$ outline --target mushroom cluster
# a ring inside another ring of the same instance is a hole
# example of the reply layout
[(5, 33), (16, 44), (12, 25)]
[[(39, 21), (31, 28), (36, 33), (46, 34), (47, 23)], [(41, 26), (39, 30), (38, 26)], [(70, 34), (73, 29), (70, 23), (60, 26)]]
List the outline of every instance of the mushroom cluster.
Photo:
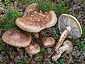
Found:
[[(57, 22), (57, 18), (55, 13), (54, 12), (54, 11), (45, 12), (43, 13), (42, 11), (38, 11), (36, 10), (36, 6), (37, 4), (35, 3), (30, 5), (26, 8), (24, 15), (22, 16), (24, 17), (18, 18), (17, 18), (15, 22), (16, 24), (19, 28), (14, 28), (9, 30), (4, 33), (2, 37), (3, 41), (10, 45), (17, 47), (18, 49), (22, 47), (24, 47), (29, 56), (32, 58), (32, 55), (34, 55), (40, 52), (40, 47), (39, 45), (35, 43), (31, 43), (32, 39), (32, 37), (30, 33), (28, 32), (31, 32), (35, 34), (35, 38), (37, 38), (38, 40), (39, 36), (38, 32), (39, 32), (44, 29), (47, 28), (54, 26)], [(67, 39), (64, 43), (65, 38), (68, 36), (69, 38), (74, 37), (72, 38), (77, 38), (81, 36), (82, 32), (81, 26), (80, 25), (77, 19), (74, 17), (70, 15), (66, 14), (62, 14), (59, 18), (58, 25), (59, 31), (60, 29), (61, 34), (60, 38), (56, 44), (55, 49), (56, 53), (52, 56), (52, 60), (55, 61), (60, 58), (61, 54), (65, 51), (68, 53), (72, 52), (73, 48), (73, 44), (69, 41)], [(42, 44), (45, 48), (52, 47), (55, 45), (55, 39), (51, 37), (43, 37), (42, 42)]]
[(69, 38), (74, 37), (72, 38), (77, 38), (81, 36), (82, 32), (81, 26), (76, 18), (71, 15), (66, 14), (62, 14), (59, 18), (58, 25), (58, 29), (59, 27), (60, 32), (62, 32), (62, 33), (59, 40), (58, 41), (58, 42), (55, 47), (55, 51), (57, 51), (59, 47), (63, 44), (63, 42), (68, 35)]
[(2, 37), (3, 41), (12, 46), (15, 46), (19, 52), (21, 56), (22, 54), (23, 56), (23, 53), (21, 47), (25, 47), (29, 45), (30, 45), (32, 38), (31, 39), (31, 34), (18, 28), (15, 28), (11, 29), (5, 32)]
[(36, 9), (36, 5), (38, 4), (35, 3), (30, 5), (26, 8), (24, 15), (22, 16), (24, 17), (18, 18), (17, 18), (15, 22), (16, 24), (19, 28), (17, 28), (11, 29), (5, 32), (2, 37), (3, 41), (10, 45), (17, 47), (17, 48), (19, 52), (19, 48), (24, 47), (26, 51), (29, 55), (31, 57), (33, 57), (31, 56), (40, 52), (40, 46), (39, 45), (35, 43), (31, 43), (32, 39), (32, 38), (29, 32), (31, 32), (35, 33), (35, 38), (39, 38), (38, 32), (39, 32), (44, 29), (47, 28), (54, 26), (57, 22), (57, 18), (55, 13), (53, 12), (55, 11), (51, 11), (43, 13), (42, 11), (37, 11)]
[[(56, 51), (55, 55), (52, 56), (52, 60), (55, 61), (58, 59), (59, 59), (59, 58), (64, 51), (71, 52), (72, 52), (73, 48), (73, 46), (71, 42), (70, 41), (66, 41), (64, 42), (65, 39), (68, 35), (69, 38), (73, 37), (74, 38), (79, 38), (81, 36), (82, 32), (81, 26), (80, 25), (78, 21), (74, 16), (67, 14), (63, 14), (59, 17), (58, 26), (58, 27), (61, 33), (60, 39), (58, 41), (55, 47), (55, 51)], [(60, 46), (63, 44), (63, 45), (61, 48)]]

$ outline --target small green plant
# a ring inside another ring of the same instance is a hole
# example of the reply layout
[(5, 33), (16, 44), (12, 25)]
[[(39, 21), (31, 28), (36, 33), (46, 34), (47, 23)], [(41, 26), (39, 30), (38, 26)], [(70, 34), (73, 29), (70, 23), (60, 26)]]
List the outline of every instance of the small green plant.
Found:
[(48, 53), (46, 49), (42, 48), (40, 49), (40, 53), (42, 53), (44, 55), (48, 55)]
[(21, 16), (17, 10), (13, 10), (12, 8), (9, 8), (5, 15), (5, 17), (1, 19), (0, 28), (3, 30), (7, 30), (15, 27), (16, 25), (15, 26), (15, 21), (17, 18), (22, 16), (22, 14)]
[(43, 12), (50, 11), (55, 9), (55, 4), (49, 1), (45, 1), (41, 2), (39, 0), (37, 7), (36, 5), (36, 10), (39, 11), (41, 10)]
[(71, 40), (70, 38), (66, 38), (66, 39), (71, 41), (72, 42), (76, 41), (75, 40), (72, 36)]
[(5, 5), (6, 5), (11, 1), (8, 0), (4, 0)]
[(77, 47), (81, 50), (85, 50), (85, 27), (82, 25), (81, 24), (82, 30), (82, 36), (80, 38), (76, 40), (76, 44), (74, 45), (79, 46)]
[(10, 7), (8, 6), (4, 6), (5, 9), (8, 9)]
[(69, 13), (66, 9), (65, 5), (62, 3), (56, 4), (55, 2), (55, 9), (54, 11), (56, 14), (58, 18), (61, 14), (65, 13)]
[(35, 0), (29, 0), (27, 4), (29, 7), (30, 4), (37, 3), (39, 1)]
[(39, 11), (41, 10), (43, 12), (50, 11), (54, 11), (56, 14), (58, 18), (61, 14), (65, 13), (69, 13), (66, 9), (65, 5), (66, 1), (63, 1), (63, 3), (58, 3), (58, 4), (48, 1), (42, 1), (44, 2), (39, 1), (37, 7), (36, 5), (36, 10)]
[(52, 33), (52, 37), (55, 39), (58, 39), (59, 38), (58, 34)]
[(15, 64), (25, 64), (26, 62), (27, 61), (23, 58), (18, 62)]
[(61, 59), (60, 62), (56, 61), (57, 64), (65, 64), (64, 61), (64, 59)]
[(80, 41), (79, 39), (77, 40), (76, 41), (76, 47), (77, 45), (80, 50), (85, 50), (85, 41)]
[(0, 50), (3, 50), (5, 46), (5, 42), (4, 44), (0, 39)]
[(80, 39), (83, 40), (85, 40), (85, 28), (82, 24), (81, 26), (82, 28), (82, 35)]

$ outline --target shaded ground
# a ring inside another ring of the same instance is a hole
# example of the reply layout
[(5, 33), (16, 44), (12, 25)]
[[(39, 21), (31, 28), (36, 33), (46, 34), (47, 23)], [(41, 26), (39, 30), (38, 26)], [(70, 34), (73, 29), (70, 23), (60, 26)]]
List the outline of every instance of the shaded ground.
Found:
[[(58, 41), (59, 37), (60, 36), (59, 31), (57, 27), (57, 24), (53, 27), (46, 29), (43, 30), (39, 33), (40, 35), (39, 41), (36, 41), (34, 37), (32, 42), (35, 42), (41, 46), (41, 52), (35, 55), (34, 55), (32, 59), (28, 57), (27, 53), (25, 51), (23, 47), (22, 49), (24, 53), (23, 57), (22, 55), (21, 57), (18, 51), (17, 51), (15, 47), (5, 44), (0, 43), (0, 50), (1, 48), (0, 53), (0, 64), (54, 64), (60, 62), (58, 63), (61, 64), (85, 64), (85, 47), (84, 48), (82, 51), (82, 45), (83, 45), (85, 46), (85, 1), (78, 0), (80, 1), (69, 1), (68, 3), (64, 3), (67, 5), (65, 5), (70, 14), (76, 17), (79, 21), (83, 27), (82, 26), (83, 32), (83, 34), (81, 38), (73, 40), (74, 39), (67, 39), (70, 40), (73, 42), (74, 48), (72, 53), (70, 54), (63, 53), (61, 57), (58, 61), (58, 62), (54, 62), (50, 60), (52, 59), (47, 57), (45, 58), (42, 56), (46, 56), (50, 54), (53, 50), (53, 48), (49, 48), (45, 49), (42, 45), (41, 43), (41, 39), (45, 36), (50, 36), (56, 38), (56, 42)], [(5, 13), (7, 10), (7, 6), (12, 7), (16, 9), (21, 13), (24, 12), (24, 11), (28, 4), (26, 3), (28, 2), (22, 2), (22, 4), (17, 2), (19, 0), (14, 1), (16, 2), (12, 1), (9, 2), (11, 3), (5, 3), (7, 2), (3, 3), (5, 2), (0, 2), (0, 8), (1, 6), (0, 10), (1, 8), (0, 12), (1, 14), (0, 13), (0, 18), (2, 18), (4, 17)], [(33, 33), (31, 33), (32, 37), (34, 36)], [(83, 44), (79, 44), (79, 43), (83, 42), (84, 42)], [(2, 35), (4, 31), (2, 30), (1, 29), (2, 33)], [(76, 44), (78, 41), (78, 45), (76, 45)], [(4, 9), (1, 9), (2, 7)], [(0, 20), (1, 22), (1, 19)]]

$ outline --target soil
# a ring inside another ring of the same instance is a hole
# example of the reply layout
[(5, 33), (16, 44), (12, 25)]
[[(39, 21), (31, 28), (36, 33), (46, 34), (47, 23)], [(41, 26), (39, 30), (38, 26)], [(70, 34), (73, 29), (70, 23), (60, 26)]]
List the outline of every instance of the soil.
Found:
[[(41, 43), (42, 38), (45, 37), (49, 36), (51, 37), (53, 33), (59, 34), (58, 35), (60, 38), (60, 33), (58, 28), (57, 25), (56, 23), (56, 25), (50, 28), (45, 29), (40, 32), (39, 33), (39, 37), (38, 41), (35, 39), (33, 33), (31, 33), (32, 37), (32, 43), (34, 42), (38, 44), (41, 48), (41, 49), (40, 53), (39, 53), (35, 55), (33, 55), (33, 58), (29, 58), (28, 54), (27, 53), (23, 47), (22, 49), (23, 55), (20, 55), (20, 54), (15, 47), (11, 46), (7, 44), (6, 43), (1, 51), (0, 49), (0, 64), (57, 64), (57, 63), (52, 61), (50, 57), (49, 59), (48, 56), (52, 53), (54, 48), (44, 48)], [(63, 53), (60, 58), (59, 60), (58, 58), (58, 62), (61, 64), (65, 63), (66, 64), (85, 64), (85, 50), (81, 50), (78, 48), (79, 47), (75, 45), (75, 42), (73, 42), (73, 47), (74, 45), (73, 52), (69, 54)], [(69, 14), (73, 15), (79, 20), (80, 24), (84, 26), (85, 28), (85, 14), (84, 16), (85, 12), (85, 2), (84, 2), (80, 0), (76, 1), (72, 0), (74, 1), (69, 1), (69, 3), (67, 3), (66, 7), (67, 7), (69, 12), (70, 12)], [(27, 6), (26, 3), (26, 2), (23, 4), (20, 3), (16, 4), (18, 2), (11, 1), (11, 5), (10, 2), (8, 5), (4, 5), (2, 0), (0, 0), (0, 7), (9, 6), (17, 9), (17, 11), (18, 9), (21, 14)], [(5, 12), (0, 14), (0, 18), (4, 17), (6, 11), (3, 11)], [(0, 38), (1, 40), (1, 37), (4, 32), (3, 30), (0, 30), (1, 31)], [(61, 63), (61, 59), (64, 59), (63, 63)], [(55, 39), (56, 41), (57, 44), (58, 39)], [(0, 47), (1, 48), (2, 48), (1, 44)], [(19, 62), (21, 61), (21, 63), (17, 63)], [(1, 12), (2, 12), (2, 11), (0, 8)]]

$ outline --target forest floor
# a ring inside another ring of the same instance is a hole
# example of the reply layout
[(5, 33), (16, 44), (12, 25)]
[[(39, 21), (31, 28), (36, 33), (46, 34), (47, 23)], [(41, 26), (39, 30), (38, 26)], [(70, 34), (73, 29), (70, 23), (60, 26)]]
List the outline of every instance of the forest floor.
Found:
[[(56, 11), (61, 11), (58, 15), (63, 14), (61, 13), (65, 13), (62, 11), (60, 10), (66, 9), (64, 10), (68, 12), (68, 14), (70, 14), (76, 17), (80, 23), (82, 28), (82, 34), (80, 38), (75, 39), (71, 38), (71, 40), (70, 38), (66, 38), (66, 40), (70, 40), (73, 43), (74, 49), (73, 47), (73, 52), (69, 54), (63, 53), (60, 58), (61, 59), (59, 59), (55, 62), (52, 61), (51, 58), (45, 57), (47, 58), (43, 57), (49, 55), (53, 52), (53, 48), (44, 48), (41, 43), (42, 38), (48, 36), (52, 37), (57, 40), (55, 41), (57, 42), (60, 36), (60, 34), (58, 33), (60, 33), (58, 29), (57, 24), (54, 26), (50, 28), (47, 28), (43, 30), (40, 32), (39, 33), (39, 37), (40, 35), (39, 41), (36, 41), (34, 37), (32, 36), (34, 36), (33, 33), (31, 33), (32, 37), (32, 42), (35, 42), (40, 45), (41, 49), (40, 53), (39, 53), (35, 55), (34, 55), (32, 59), (28, 57), (28, 55), (24, 49), (23, 47), (22, 49), (23, 53), (22, 57), (19, 53), (16, 48), (5, 43), (0, 40), (0, 60), (0, 64), (85, 64), (85, 1), (83, 0), (69, 0), (65, 1), (67, 0), (63, 1), (57, 0), (56, 3), (57, 4), (61, 4), (59, 5), (63, 4), (64, 6), (65, 7), (61, 8), (58, 10)], [(11, 25), (11, 23), (6, 23), (10, 21), (15, 21), (16, 19), (17, 18), (22, 16), (25, 10), (28, 5), (34, 2), (34, 0), (33, 1), (31, 0), (27, 1), (21, 0), (23, 1), (19, 0), (0, 0), (0, 39), (1, 39), (2, 35), (4, 32), (5, 31), (12, 28)], [(16, 13), (16, 15), (12, 15), (14, 14)], [(2, 21), (4, 21), (4, 23), (1, 22)], [(51, 1), (54, 2), (54, 0)], [(2, 19), (5, 18), (5, 20)], [(12, 18), (14, 19), (11, 19)]]

